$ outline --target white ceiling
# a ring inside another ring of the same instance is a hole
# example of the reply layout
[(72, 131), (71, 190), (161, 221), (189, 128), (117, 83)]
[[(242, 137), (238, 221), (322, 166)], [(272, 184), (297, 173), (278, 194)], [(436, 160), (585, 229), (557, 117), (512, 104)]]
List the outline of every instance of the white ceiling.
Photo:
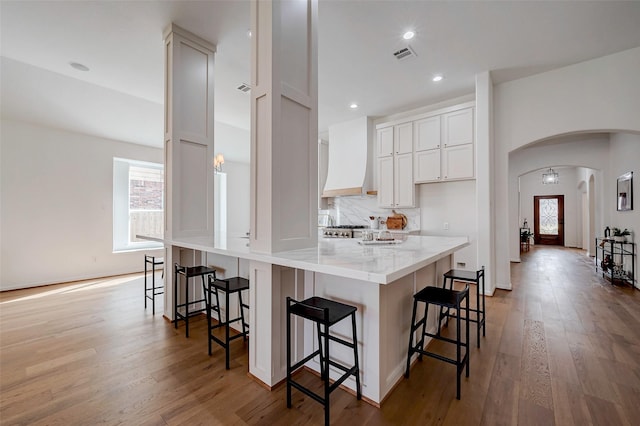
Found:
[[(325, 131), (328, 125), (364, 115), (382, 116), (473, 93), (475, 74), (490, 70), (496, 84), (612, 53), (640, 46), (640, 1), (565, 1), (534, 2), (516, 1), (339, 1), (319, 0), (319, 130)], [(2, 76), (0, 111), (3, 117), (143, 144), (162, 147), (163, 93), (163, 30), (172, 22), (216, 44), (215, 121), (248, 130), (250, 123), (249, 96), (234, 89), (242, 82), (250, 83), (249, 1), (0, 1)], [(391, 54), (409, 43), (418, 57), (399, 62)], [(230, 160), (248, 161), (246, 148), (236, 154), (229, 147), (224, 156)], [(416, 30), (417, 36), (408, 43), (400, 38), (403, 32), (410, 28)], [(90, 67), (90, 72), (77, 71), (68, 64), (75, 61)], [(445, 79), (437, 84), (430, 81), (434, 73), (444, 73)], [(357, 110), (349, 109), (351, 101), (361, 105)]]

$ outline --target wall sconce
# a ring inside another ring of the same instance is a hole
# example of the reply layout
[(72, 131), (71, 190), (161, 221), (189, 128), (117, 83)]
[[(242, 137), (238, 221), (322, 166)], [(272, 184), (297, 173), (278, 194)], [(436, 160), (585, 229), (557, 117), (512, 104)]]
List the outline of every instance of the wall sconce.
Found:
[(222, 166), (224, 163), (224, 158), (223, 154), (219, 153), (214, 157), (214, 170), (217, 174), (222, 172)]
[(556, 172), (551, 168), (549, 168), (547, 172), (542, 174), (542, 183), (545, 184), (558, 184), (558, 173)]

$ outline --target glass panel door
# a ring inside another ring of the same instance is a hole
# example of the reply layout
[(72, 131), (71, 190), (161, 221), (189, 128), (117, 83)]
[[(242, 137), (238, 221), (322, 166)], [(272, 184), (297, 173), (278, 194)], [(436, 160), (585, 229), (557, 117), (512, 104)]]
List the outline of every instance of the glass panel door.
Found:
[(564, 195), (553, 195), (551, 196), (534, 196), (534, 244), (564, 245)]

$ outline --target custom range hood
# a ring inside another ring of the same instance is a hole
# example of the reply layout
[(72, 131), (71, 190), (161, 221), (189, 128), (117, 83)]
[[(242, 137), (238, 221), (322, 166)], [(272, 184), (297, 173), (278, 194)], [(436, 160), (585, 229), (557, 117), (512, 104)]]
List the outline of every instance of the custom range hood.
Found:
[(327, 179), (323, 190), (322, 197), (332, 197), (350, 195), (359, 195), (366, 194), (373, 186), (373, 128), (373, 122), (367, 117), (361, 117), (356, 119), (334, 125), (329, 127), (328, 166)]

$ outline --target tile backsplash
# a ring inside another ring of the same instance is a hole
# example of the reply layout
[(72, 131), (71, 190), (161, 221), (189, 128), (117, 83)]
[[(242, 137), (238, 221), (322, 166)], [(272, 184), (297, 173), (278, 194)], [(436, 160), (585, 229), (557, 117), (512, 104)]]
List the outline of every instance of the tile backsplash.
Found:
[[(320, 210), (319, 213), (323, 215), (330, 215), (333, 219), (333, 223), (337, 225), (362, 225), (369, 226), (369, 216), (374, 216), (380, 218), (384, 221), (389, 216), (393, 214), (391, 209), (381, 208), (377, 206), (377, 196), (356, 196), (338, 197), (331, 199), (328, 210)], [(402, 213), (407, 216), (407, 226), (404, 230), (413, 231), (420, 231), (420, 208), (413, 208), (411, 209), (394, 209), (398, 213)], [(380, 229), (385, 229), (383, 224)]]

